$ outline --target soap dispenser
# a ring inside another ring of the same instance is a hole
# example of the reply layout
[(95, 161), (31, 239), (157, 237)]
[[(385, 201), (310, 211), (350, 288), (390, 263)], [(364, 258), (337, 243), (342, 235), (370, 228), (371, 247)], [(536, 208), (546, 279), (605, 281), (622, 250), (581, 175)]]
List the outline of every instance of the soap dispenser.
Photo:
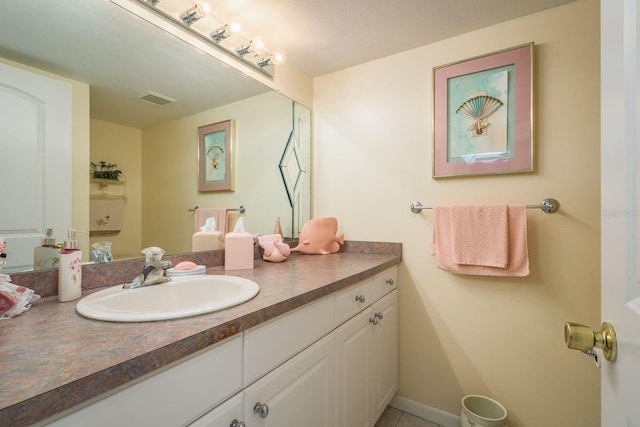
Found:
[(64, 243), (63, 249), (60, 252), (59, 258), (58, 285), (58, 301), (65, 302), (75, 300), (81, 296), (82, 276), (82, 253), (79, 247), (79, 243), (75, 238), (75, 234), (82, 231), (72, 229), (68, 229), (68, 239)]
[(34, 249), (34, 270), (40, 270), (56, 268), (58, 267), (60, 249), (56, 244), (53, 235), (53, 228), (46, 228), (46, 235), (42, 239), (42, 245)]

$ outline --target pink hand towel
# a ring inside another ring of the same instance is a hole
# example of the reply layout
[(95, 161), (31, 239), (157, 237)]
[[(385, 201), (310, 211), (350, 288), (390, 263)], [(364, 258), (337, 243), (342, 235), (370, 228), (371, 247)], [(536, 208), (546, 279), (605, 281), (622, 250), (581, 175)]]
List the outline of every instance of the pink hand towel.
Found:
[(508, 216), (508, 207), (505, 203), (498, 205), (463, 205), (452, 207), (451, 212), (451, 238), (452, 260), (456, 264), (473, 265), (504, 268), (508, 267), (508, 241), (509, 237)]
[(444, 270), (459, 274), (490, 276), (509, 276), (520, 277), (529, 275), (529, 266), (527, 242), (526, 213), (524, 205), (509, 206), (507, 211), (509, 232), (508, 243), (508, 264), (505, 268), (476, 265), (457, 264), (453, 260), (451, 234), (452, 206), (434, 206), (432, 254), (436, 257), (438, 267)]

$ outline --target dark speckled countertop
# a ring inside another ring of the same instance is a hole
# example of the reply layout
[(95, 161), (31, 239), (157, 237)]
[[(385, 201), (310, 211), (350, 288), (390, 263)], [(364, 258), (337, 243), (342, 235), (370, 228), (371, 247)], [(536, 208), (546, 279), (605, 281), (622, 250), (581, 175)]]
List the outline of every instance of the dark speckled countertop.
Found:
[[(306, 255), (294, 254), (284, 263), (274, 264), (256, 260), (254, 269), (225, 272), (222, 266), (208, 268), (207, 274), (225, 274), (244, 277), (260, 284), (260, 294), (244, 304), (218, 312), (177, 320), (137, 323), (116, 323), (91, 320), (78, 315), (75, 310), (76, 301), (60, 304), (54, 296), (42, 298), (26, 313), (0, 323), (0, 371), (2, 382), (0, 389), (0, 426), (28, 426), (178, 360), (221, 340), (385, 270), (401, 262), (401, 245), (396, 243), (351, 243), (348, 251), (327, 255)], [(88, 289), (82, 296), (94, 291)]]

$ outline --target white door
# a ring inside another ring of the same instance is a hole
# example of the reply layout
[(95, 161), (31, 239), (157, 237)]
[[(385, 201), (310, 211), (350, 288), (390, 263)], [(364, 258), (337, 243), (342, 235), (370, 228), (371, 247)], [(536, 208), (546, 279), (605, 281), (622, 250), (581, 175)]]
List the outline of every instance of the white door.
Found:
[(601, 0), (601, 181), (602, 185), (601, 208), (601, 254), (602, 276), (601, 289), (602, 299), (601, 312), (602, 320), (611, 322), (616, 329), (618, 346), (617, 359), (612, 363), (603, 360), (601, 373), (602, 387), (602, 427), (640, 426), (640, 333), (640, 290), (638, 266), (639, 246), (638, 222), (640, 205), (640, 161), (638, 144), (639, 130), (640, 97), (638, 93), (640, 86), (639, 72), (640, 40), (636, 26), (639, 24), (640, 0)]
[(4, 237), (7, 243), (7, 258), (3, 273), (32, 268), (34, 248), (40, 245), (46, 227), (54, 227), (54, 236), (60, 240), (66, 235), (66, 231), (71, 225), (71, 86), (67, 83), (0, 63), (0, 237)]

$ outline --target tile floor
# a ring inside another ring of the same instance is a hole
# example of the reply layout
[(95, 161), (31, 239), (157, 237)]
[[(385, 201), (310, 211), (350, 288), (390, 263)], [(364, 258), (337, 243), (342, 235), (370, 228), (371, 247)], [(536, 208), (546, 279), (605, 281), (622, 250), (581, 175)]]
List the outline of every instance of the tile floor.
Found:
[(374, 427), (440, 427), (438, 424), (412, 415), (392, 407), (388, 406), (376, 423)]

